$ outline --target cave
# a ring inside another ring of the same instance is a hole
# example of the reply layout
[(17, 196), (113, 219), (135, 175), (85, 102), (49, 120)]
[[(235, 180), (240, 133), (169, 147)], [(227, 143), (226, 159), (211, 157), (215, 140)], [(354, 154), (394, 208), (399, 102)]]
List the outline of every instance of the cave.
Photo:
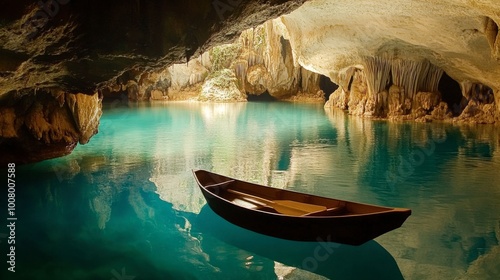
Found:
[[(8, 244), (3, 261), (9, 279), (370, 279), (500, 279), (499, 176), (500, 158), (500, 32), (500, 1), (353, 0), (145, 0), (123, 1), (18, 0), (4, 2), (0, 11), (0, 170), (2, 175), (7, 228), (0, 232), (0, 243)], [(336, 242), (337, 235), (355, 239), (368, 232), (375, 233), (357, 247)], [(325, 234), (311, 235), (308, 243), (298, 237), (296, 228)], [(207, 185), (202, 186), (194, 175), (201, 170), (207, 170)], [(284, 203), (302, 213), (279, 212)]]
[(102, 92), (103, 98), (102, 102), (105, 103), (112, 103), (118, 101), (129, 100), (128, 93), (124, 91), (114, 92), (113, 93), (108, 90), (103, 90)]
[(460, 105), (463, 99), (461, 88), (459, 83), (452, 78), (445, 72), (444, 72), (439, 82), (438, 89), (441, 94), (442, 101), (446, 102), (452, 113), (456, 116), (460, 115), (462, 109), (461, 109)]
[(270, 95), (268, 91), (266, 91), (263, 93), (258, 95), (254, 94), (247, 94), (247, 100), (250, 102), (269, 102), (276, 101), (278, 100), (274, 97)]
[(333, 83), (329, 77), (322, 75), (320, 75), (320, 79), (319, 84), (320, 89), (325, 93), (325, 98), (328, 100), (330, 96), (334, 91), (338, 89), (339, 86), (337, 84)]

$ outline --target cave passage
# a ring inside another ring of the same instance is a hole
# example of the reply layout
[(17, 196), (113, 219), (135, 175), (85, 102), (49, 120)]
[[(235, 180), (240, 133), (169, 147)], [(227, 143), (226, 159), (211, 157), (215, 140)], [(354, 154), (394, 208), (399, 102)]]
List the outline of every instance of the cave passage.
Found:
[(454, 116), (460, 115), (461, 111), (460, 104), (463, 96), (461, 90), (459, 83), (452, 78), (445, 72), (444, 72), (439, 82), (438, 89), (442, 96), (442, 101), (446, 102), (451, 111), (452, 111)]
[(270, 102), (278, 100), (274, 97), (270, 95), (268, 91), (265, 91), (265, 92), (259, 95), (251, 94), (247, 94), (247, 101), (258, 102)]
[(327, 101), (328, 100), (330, 96), (334, 91), (338, 89), (339, 86), (331, 81), (329, 77), (322, 75), (320, 75), (320, 80), (319, 84), (320, 88), (325, 93), (325, 97)]

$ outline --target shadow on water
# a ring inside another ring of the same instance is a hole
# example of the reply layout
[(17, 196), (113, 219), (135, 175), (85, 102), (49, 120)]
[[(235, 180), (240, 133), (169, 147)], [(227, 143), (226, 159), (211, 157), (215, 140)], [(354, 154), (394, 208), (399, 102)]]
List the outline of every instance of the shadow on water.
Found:
[(403, 279), (402, 274), (393, 256), (376, 241), (372, 240), (360, 246), (353, 246), (324, 241), (314, 242), (303, 242), (291, 241), (262, 235), (231, 224), (213, 212), (206, 204), (193, 223), (192, 231), (198, 231), (203, 235), (201, 247), (206, 248), (215, 247), (212, 243), (223, 241), (225, 243), (291, 267), (296, 267), (332, 279)]

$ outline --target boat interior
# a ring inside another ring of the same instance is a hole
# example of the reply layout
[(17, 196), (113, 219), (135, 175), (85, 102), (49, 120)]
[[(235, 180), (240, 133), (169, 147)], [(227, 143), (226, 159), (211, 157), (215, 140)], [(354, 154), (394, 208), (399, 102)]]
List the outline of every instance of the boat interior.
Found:
[[(312, 202), (305, 202), (305, 199), (295, 200), (287, 199), (287, 197), (278, 198), (270, 196), (266, 196), (261, 193), (256, 193), (249, 190), (242, 189), (234, 183), (236, 182), (240, 185), (245, 182), (232, 180), (228, 180), (223, 182), (207, 185), (205, 188), (209, 191), (237, 205), (250, 209), (263, 211), (271, 213), (291, 215), (294, 216), (326, 216), (343, 215), (350, 214), (346, 206), (346, 202), (340, 201), (335, 201), (332, 205), (332, 200), (327, 203), (319, 204)], [(302, 195), (303, 197), (307, 197), (309, 195)]]
[(336, 216), (359, 215), (391, 211), (395, 209), (386, 207), (353, 202), (318, 196), (273, 188), (231, 178), (216, 174), (203, 170), (195, 171), (197, 180), (205, 189), (226, 200), (245, 208), (280, 214), (296, 216)]

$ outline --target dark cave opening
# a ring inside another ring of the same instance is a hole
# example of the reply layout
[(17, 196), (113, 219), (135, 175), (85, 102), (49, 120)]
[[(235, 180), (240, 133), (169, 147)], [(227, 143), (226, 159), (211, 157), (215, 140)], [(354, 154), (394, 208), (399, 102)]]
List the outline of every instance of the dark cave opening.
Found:
[(444, 72), (438, 86), (438, 89), (442, 96), (442, 101), (447, 102), (448, 106), (455, 116), (461, 114), (461, 106), (460, 106), (462, 99), (462, 93), (461, 88), (459, 83), (453, 79), (445, 72)]
[(319, 83), (320, 89), (325, 93), (325, 97), (327, 101), (328, 100), (330, 96), (334, 91), (338, 89), (339, 86), (331, 81), (329, 77), (322, 75), (320, 75), (320, 79)]
[(268, 91), (265, 91), (265, 92), (259, 95), (251, 94), (247, 94), (247, 101), (254, 102), (267, 102), (276, 101), (276, 98), (270, 95)]
[[(351, 91), (351, 87), (354, 79), (354, 75), (352, 75), (349, 81), (348, 86), (348, 91)], [(392, 80), (391, 80), (390, 84), (392, 84)], [(392, 77), (390, 78), (392, 79)]]

